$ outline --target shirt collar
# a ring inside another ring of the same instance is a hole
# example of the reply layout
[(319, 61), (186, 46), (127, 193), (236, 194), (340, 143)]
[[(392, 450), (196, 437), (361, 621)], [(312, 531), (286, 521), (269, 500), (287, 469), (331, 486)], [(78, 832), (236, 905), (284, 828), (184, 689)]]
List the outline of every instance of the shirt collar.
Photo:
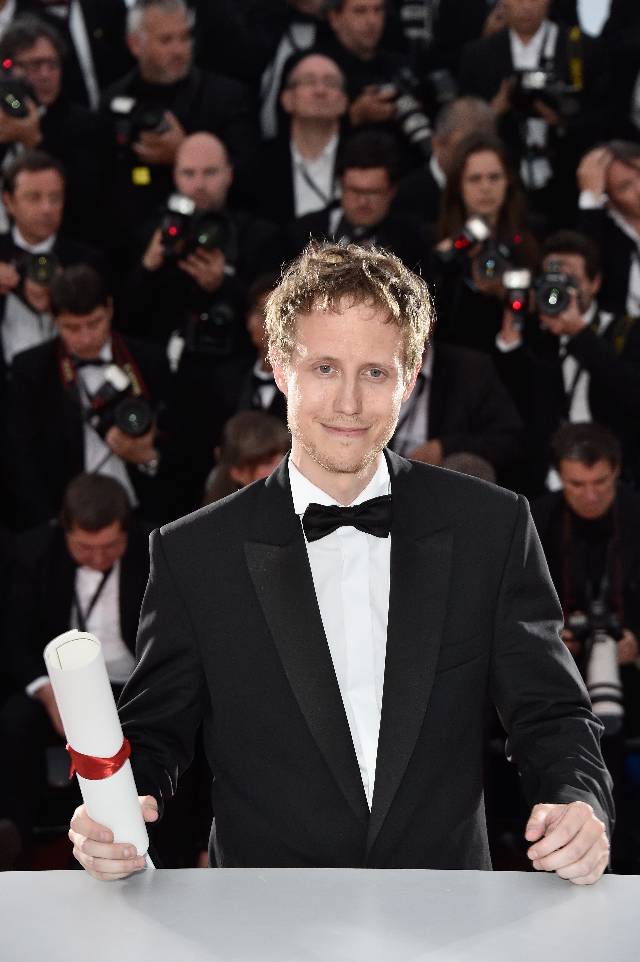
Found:
[(50, 253), (55, 245), (57, 234), (54, 234), (45, 240), (34, 245), (28, 243), (23, 236), (16, 225), (14, 224), (11, 231), (14, 244), (20, 248), (34, 254)]
[[(295, 514), (301, 517), (310, 503), (343, 506), (331, 496), (306, 478), (289, 457), (288, 462), (289, 476)], [(390, 494), (390, 477), (386, 459), (384, 454), (380, 454), (377, 468), (375, 473), (366, 487), (353, 501), (354, 506), (372, 498)]]
[(336, 133), (331, 138), (318, 156), (310, 160), (302, 156), (293, 140), (290, 141), (290, 146), (293, 159), (296, 165), (308, 166), (321, 163), (333, 156), (337, 150), (338, 142), (338, 134)]
[(537, 31), (525, 45), (516, 32), (510, 29), (509, 31), (513, 60), (519, 60), (521, 56), (531, 56), (535, 53), (539, 63), (541, 56), (546, 56), (546, 51), (542, 50), (546, 40), (550, 46), (552, 42), (552, 36), (555, 40), (556, 25), (550, 21), (545, 19)]
[(608, 210), (609, 215), (619, 229), (627, 235), (636, 245), (640, 246), (640, 235), (626, 219), (613, 207), (609, 207)]

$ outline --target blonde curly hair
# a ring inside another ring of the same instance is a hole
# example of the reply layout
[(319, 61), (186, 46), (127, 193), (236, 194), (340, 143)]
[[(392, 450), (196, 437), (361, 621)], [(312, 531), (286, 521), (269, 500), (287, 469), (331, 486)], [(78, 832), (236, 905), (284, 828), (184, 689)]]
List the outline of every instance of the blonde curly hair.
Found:
[(284, 269), (281, 281), (268, 297), (265, 312), (265, 325), (268, 341), (268, 356), (271, 362), (289, 364), (295, 344), (296, 318), (316, 310), (340, 313), (353, 304), (364, 304), (382, 309), (390, 322), (396, 324), (404, 334), (404, 371), (407, 378), (418, 367), (435, 318), (432, 300), (426, 282), (405, 267), (401, 260), (390, 252), (381, 249), (360, 247), (354, 244), (345, 245), (311, 242), (298, 257)]

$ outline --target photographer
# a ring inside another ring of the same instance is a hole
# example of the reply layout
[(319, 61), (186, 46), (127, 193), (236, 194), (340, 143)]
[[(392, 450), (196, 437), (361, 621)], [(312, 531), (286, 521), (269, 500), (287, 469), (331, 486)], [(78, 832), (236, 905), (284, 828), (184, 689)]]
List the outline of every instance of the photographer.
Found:
[(67, 482), (82, 471), (106, 474), (118, 479), (142, 517), (156, 521), (166, 517), (166, 486), (160, 463), (166, 440), (158, 431), (158, 418), (167, 393), (168, 371), (161, 353), (152, 346), (126, 339), (112, 330), (113, 305), (104, 281), (90, 266), (76, 265), (58, 273), (51, 283), (51, 307), (57, 334), (52, 341), (22, 353), (14, 362), (8, 402), (7, 427), (9, 458), (7, 468), (12, 488), (16, 525), (26, 527), (51, 518), (59, 509)]
[(10, 116), (4, 109), (0, 110), (0, 164), (4, 170), (25, 149), (39, 148), (64, 164), (67, 186), (64, 225), (71, 234), (97, 243), (101, 242), (104, 223), (102, 205), (104, 179), (106, 175), (105, 154), (108, 142), (104, 125), (97, 115), (69, 99), (63, 88), (63, 63), (66, 51), (60, 36), (53, 27), (35, 17), (24, 15), (13, 21), (0, 41), (0, 63), (12, 65), (2, 78), (3, 85), (15, 94), (24, 107), (25, 116)]
[[(335, 167), (341, 136), (341, 120), (347, 107), (343, 76), (338, 66), (326, 56), (312, 52), (293, 55), (285, 64), (280, 103), (289, 121), (288, 130), (283, 130), (280, 136), (265, 143), (258, 157), (254, 180), (258, 186), (257, 207), (261, 214), (276, 223), (284, 224), (293, 218), (323, 208), (336, 197)], [(262, 189), (265, 182), (269, 184), (269, 190)]]
[(640, 144), (616, 140), (590, 151), (582, 160), (577, 171), (577, 179), (580, 192), (578, 222), (582, 231), (593, 238), (602, 253), (603, 263), (603, 286), (601, 300), (606, 309), (618, 313), (626, 312), (632, 316), (640, 316)]
[(632, 481), (638, 469), (638, 416), (640, 412), (640, 328), (636, 321), (623, 314), (616, 316), (602, 309), (598, 299), (602, 276), (598, 250), (589, 238), (572, 231), (563, 231), (548, 237), (543, 248), (542, 274), (536, 284), (535, 309), (521, 332), (509, 307), (505, 308), (502, 328), (497, 341), (499, 370), (517, 402), (529, 429), (530, 468), (528, 475), (531, 492), (539, 491), (544, 483), (557, 486), (557, 478), (549, 474), (551, 437), (563, 420), (573, 422), (596, 421), (614, 433), (622, 445), (625, 477)]
[(123, 257), (130, 232), (150, 217), (171, 188), (171, 171), (179, 147), (187, 135), (196, 131), (211, 131), (225, 143), (241, 178), (250, 171), (257, 142), (257, 130), (245, 89), (236, 80), (205, 72), (192, 64), (191, 15), (184, 0), (137, 0), (127, 14), (127, 43), (138, 65), (105, 92), (102, 104), (103, 112), (111, 127), (114, 147), (111, 232), (110, 237), (114, 252)]
[[(209, 333), (212, 339), (210, 354), (223, 358), (245, 353), (249, 347), (242, 320), (246, 288), (260, 272), (279, 266), (280, 256), (276, 227), (245, 212), (229, 209), (227, 203), (234, 172), (224, 146), (219, 139), (208, 133), (196, 133), (185, 139), (179, 148), (174, 169), (174, 181), (178, 197), (171, 194), (160, 217), (156, 216), (152, 233), (138, 267), (132, 272), (124, 299), (128, 330), (164, 345), (176, 330), (188, 349), (205, 348)], [(219, 318), (207, 326), (205, 316), (209, 312)], [(176, 367), (180, 358), (173, 348), (172, 363)], [(171, 206), (190, 212), (182, 215)]]
[(428, 152), (431, 132), (429, 119), (425, 112), (423, 85), (413, 70), (408, 56), (382, 46), (386, 20), (385, 0), (327, 0), (325, 5), (327, 20), (332, 32), (332, 37), (316, 46), (337, 63), (346, 78), (346, 87), (350, 102), (348, 117), (352, 127), (381, 126), (396, 138), (402, 152), (403, 168), (418, 165)]
[(311, 237), (315, 239), (331, 238), (340, 243), (354, 242), (363, 246), (376, 245), (391, 250), (412, 270), (419, 270), (428, 250), (428, 236), (420, 220), (411, 214), (392, 210), (392, 203), (397, 185), (399, 164), (396, 143), (386, 132), (370, 130), (354, 133), (345, 145), (337, 164), (341, 193), (341, 203), (307, 215), (292, 222), (287, 231), (288, 255), (294, 256), (301, 252)]
[(504, 144), (494, 136), (477, 132), (461, 142), (454, 153), (443, 196), (436, 236), (438, 242), (432, 256), (431, 270), (439, 319), (435, 338), (493, 354), (495, 336), (500, 327), (504, 300), (502, 276), (506, 269), (519, 267), (534, 268), (538, 257), (537, 244), (527, 225), (528, 221), (526, 206), (516, 178), (508, 163)]
[(580, 154), (606, 132), (609, 113), (610, 74), (603, 46), (581, 32), (580, 27), (554, 23), (548, 17), (551, 0), (502, 0), (506, 26), (492, 35), (469, 44), (461, 54), (459, 79), (461, 92), (482, 97), (490, 101), (499, 123), (499, 132), (518, 163), (532, 206), (549, 227), (566, 223), (571, 213), (573, 172)]
[(4, 737), (4, 764), (11, 777), (6, 780), (0, 803), (0, 812), (18, 827), (23, 850), (22, 867), (29, 867), (31, 834), (46, 788), (45, 748), (49, 745), (64, 745), (64, 732), (53, 690), (44, 669), (42, 653), (49, 640), (73, 627), (96, 633), (102, 643), (109, 680), (117, 698), (134, 665), (135, 641), (140, 607), (149, 572), (148, 531), (132, 518), (127, 493), (113, 478), (84, 473), (71, 481), (66, 489), (59, 518), (16, 537), (6, 617), (7, 643), (3, 655), (10, 692), (0, 710), (0, 737)]
[(24, 152), (5, 171), (3, 186), (3, 201), (12, 223), (10, 231), (0, 235), (0, 333), (2, 344), (2, 364), (10, 366), (16, 354), (48, 340), (54, 333), (49, 300), (49, 285), (56, 268), (87, 261), (101, 267), (101, 258), (96, 250), (60, 235), (65, 199), (65, 177), (59, 162), (41, 151)]
[(621, 789), (623, 736), (640, 735), (640, 653), (638, 642), (640, 627), (640, 496), (618, 483), (621, 450), (613, 435), (596, 424), (566, 424), (553, 439), (554, 462), (563, 484), (563, 491), (548, 495), (533, 504), (532, 512), (565, 617), (565, 628), (561, 635), (590, 686), (594, 711), (604, 720), (603, 754), (614, 779), (614, 790), (619, 817), (613, 852), (615, 858), (626, 854), (622, 836), (626, 816)]

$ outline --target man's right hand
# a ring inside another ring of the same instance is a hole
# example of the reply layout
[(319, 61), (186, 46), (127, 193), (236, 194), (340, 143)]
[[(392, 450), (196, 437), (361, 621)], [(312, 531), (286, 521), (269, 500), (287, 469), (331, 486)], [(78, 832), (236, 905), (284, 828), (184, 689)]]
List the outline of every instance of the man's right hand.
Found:
[(14, 265), (7, 262), (0, 262), (0, 295), (4, 296), (14, 289), (18, 284), (20, 280), (20, 276)]
[(597, 147), (584, 155), (577, 169), (577, 184), (580, 192), (588, 191), (599, 197), (606, 195), (606, 188), (607, 172), (613, 158), (611, 151), (606, 147)]
[[(85, 806), (83, 804), (75, 810), (71, 820), (68, 835), (73, 845), (73, 855), (83, 868), (95, 879), (107, 881), (125, 878), (145, 867), (145, 855), (138, 856), (134, 845), (127, 843), (114, 843), (112, 831), (89, 817)], [(158, 817), (158, 802), (151, 796), (138, 796), (145, 822), (155, 822)]]
[(38, 107), (33, 100), (27, 99), (26, 103), (27, 111), (27, 117), (12, 117), (0, 110), (0, 143), (5, 144), (19, 143), (30, 150), (38, 146), (42, 140), (42, 133), (40, 127), (40, 115)]
[(393, 120), (396, 110), (395, 106), (396, 92), (390, 88), (386, 90), (380, 90), (376, 85), (366, 86), (349, 108), (349, 117), (353, 126), (358, 126), (371, 123), (387, 123)]

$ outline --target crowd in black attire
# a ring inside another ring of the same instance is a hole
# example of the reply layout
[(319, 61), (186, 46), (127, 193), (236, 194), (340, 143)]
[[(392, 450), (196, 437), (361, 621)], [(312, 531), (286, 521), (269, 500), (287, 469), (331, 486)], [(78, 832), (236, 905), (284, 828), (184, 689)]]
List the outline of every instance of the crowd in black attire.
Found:
[[(588, 610), (595, 585), (621, 628), (616, 649), (624, 710), (611, 757), (622, 815), (615, 848), (618, 870), (640, 867), (640, 825), (625, 815), (640, 791), (636, 745), (640, 734), (640, 555), (640, 191), (640, 14), (636, 0), (615, 0), (599, 37), (581, 31), (575, 0), (421, 0), (144, 0), (0, 0), (0, 428), (2, 461), (0, 539), (3, 670), (0, 680), (0, 737), (11, 790), (0, 792), (0, 862), (29, 866), (33, 827), (47, 820), (45, 749), (61, 742), (55, 701), (41, 678), (40, 653), (51, 637), (81, 620), (110, 636), (114, 691), (124, 681), (148, 566), (144, 542), (149, 529), (197, 508), (215, 492), (256, 479), (281, 454), (286, 408), (264, 354), (263, 307), (285, 261), (296, 256), (311, 239), (384, 246), (429, 280), (438, 321), (412, 396), (403, 406), (391, 448), (406, 456), (443, 466), (461, 464), (529, 496), (566, 617)], [(206, 842), (206, 778), (197, 765), (178, 805), (196, 810), (190, 847), (177, 849), (169, 811), (157, 839), (168, 865), (191, 865)], [(600, 515), (568, 496), (572, 484), (596, 491), (610, 484)], [(231, 437), (245, 460), (230, 471), (224, 450)], [(575, 653), (585, 677), (592, 669), (588, 644)], [(254, 456), (237, 439), (241, 431), (256, 437)], [(245, 413), (270, 415), (261, 430)], [(564, 437), (567, 425), (588, 433)]]

